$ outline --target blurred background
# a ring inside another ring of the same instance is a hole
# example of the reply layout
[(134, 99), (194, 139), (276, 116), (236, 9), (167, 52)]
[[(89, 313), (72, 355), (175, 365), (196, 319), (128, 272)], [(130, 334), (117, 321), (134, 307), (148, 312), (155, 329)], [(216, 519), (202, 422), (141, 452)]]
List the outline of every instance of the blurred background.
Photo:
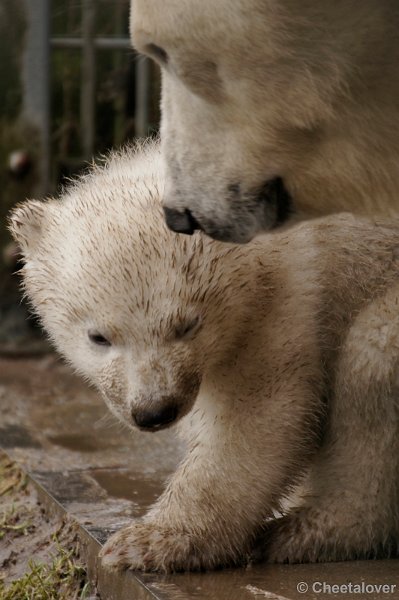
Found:
[(137, 56), (130, 46), (128, 27), (129, 21), (129, 0), (0, 0), (0, 355), (39, 354), (48, 350), (38, 326), (21, 297), (18, 277), (15, 273), (19, 268), (18, 251), (7, 230), (7, 214), (14, 205), (26, 198), (39, 198), (57, 193), (68, 178), (78, 173), (96, 156), (138, 137), (157, 134), (159, 120), (159, 74), (155, 65), (147, 59)]

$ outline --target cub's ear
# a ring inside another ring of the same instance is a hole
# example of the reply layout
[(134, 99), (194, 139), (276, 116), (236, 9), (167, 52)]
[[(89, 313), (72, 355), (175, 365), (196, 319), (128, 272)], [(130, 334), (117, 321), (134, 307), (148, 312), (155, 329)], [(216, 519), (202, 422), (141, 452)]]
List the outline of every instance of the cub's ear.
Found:
[(50, 202), (42, 202), (35, 200), (29, 200), (16, 206), (9, 216), (9, 229), (14, 239), (18, 244), (25, 256), (29, 255), (34, 249), (41, 237), (43, 232), (43, 227), (46, 220), (46, 213), (48, 213)]

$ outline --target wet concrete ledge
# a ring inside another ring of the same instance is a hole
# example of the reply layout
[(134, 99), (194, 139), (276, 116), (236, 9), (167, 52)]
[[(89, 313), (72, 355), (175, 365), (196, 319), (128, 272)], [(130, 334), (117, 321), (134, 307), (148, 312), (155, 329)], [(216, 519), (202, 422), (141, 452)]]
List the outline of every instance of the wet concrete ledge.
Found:
[[(39, 359), (0, 360), (0, 447), (25, 470), (38, 489), (41, 500), (48, 511), (61, 516), (66, 515), (77, 522), (90, 578), (97, 583), (102, 600), (187, 600), (253, 600), (265, 598), (272, 600), (313, 600), (337, 598), (369, 600), (399, 599), (399, 561), (365, 561), (317, 565), (263, 566), (206, 573), (190, 573), (166, 576), (128, 572), (121, 574), (104, 573), (97, 561), (99, 547), (111, 533), (144, 513), (162, 490), (165, 479), (174, 469), (182, 452), (171, 430), (154, 435), (142, 434), (133, 435), (114, 422), (95, 392), (89, 389), (52, 356)], [(349, 585), (374, 586), (374, 591), (334, 593), (332, 586)], [(381, 585), (397, 586), (385, 594)]]
[[(150, 591), (146, 586), (144, 581), (142, 581), (131, 572), (127, 572), (122, 574), (112, 573), (104, 573), (99, 564), (98, 555), (102, 543), (84, 526), (75, 519), (62, 504), (59, 503), (36, 478), (34, 474), (27, 473), (28, 479), (36, 488), (38, 495), (39, 501), (44, 508), (47, 514), (55, 517), (59, 519), (72, 519), (78, 526), (78, 533), (80, 541), (82, 557), (87, 566), (88, 576), (93, 586), (97, 588), (100, 594), (101, 600), (152, 600), (157, 599), (161, 600), (165, 596), (160, 596)], [(3, 452), (11, 459), (13, 454)]]

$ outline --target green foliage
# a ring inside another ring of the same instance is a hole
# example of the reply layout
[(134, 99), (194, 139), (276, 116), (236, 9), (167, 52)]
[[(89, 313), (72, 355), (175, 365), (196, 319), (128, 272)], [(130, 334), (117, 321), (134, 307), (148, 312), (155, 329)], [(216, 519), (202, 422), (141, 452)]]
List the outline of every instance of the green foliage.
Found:
[(18, 467), (6, 457), (0, 456), (0, 497), (11, 492), (19, 492), (25, 490), (27, 483), (26, 477)]
[(58, 545), (56, 554), (50, 564), (37, 563), (31, 559), (29, 566), (29, 571), (20, 578), (14, 581), (7, 588), (0, 580), (0, 600), (86, 600), (89, 596), (89, 585), (86, 581), (86, 569), (76, 561), (73, 550), (68, 551)]
[[(6, 584), (0, 573), (0, 600), (87, 600), (90, 594), (86, 570), (79, 559), (80, 547), (76, 532), (75, 526), (63, 522), (57, 529), (55, 533), (46, 540), (44, 544), (49, 547), (49, 557), (46, 562), (30, 559), (26, 572), (20, 577), (10, 583)], [(0, 455), (0, 497), (7, 498), (6, 508), (0, 516), (0, 542), (7, 537), (9, 543), (17, 537), (26, 536), (28, 545), (30, 535), (34, 535), (38, 528), (36, 516), (36, 525), (32, 524), (35, 517), (31, 509), (25, 505), (24, 499), (29, 492), (29, 488), (26, 476), (19, 468), (4, 455)]]

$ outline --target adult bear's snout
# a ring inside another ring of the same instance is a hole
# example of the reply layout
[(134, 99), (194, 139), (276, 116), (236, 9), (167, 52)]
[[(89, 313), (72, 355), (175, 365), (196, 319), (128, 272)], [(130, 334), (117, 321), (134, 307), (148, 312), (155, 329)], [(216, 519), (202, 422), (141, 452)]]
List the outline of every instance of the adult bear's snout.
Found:
[(185, 209), (185, 211), (181, 212), (177, 210), (166, 207), (164, 207), (165, 220), (169, 228), (173, 231), (184, 234), (191, 235), (198, 229), (202, 229), (199, 223), (192, 214), (189, 209)]
[[(259, 191), (257, 198), (258, 202), (263, 203), (273, 210), (274, 215), (271, 221), (264, 225), (264, 229), (274, 228), (284, 224), (292, 215), (293, 211), (293, 204), (292, 199), (284, 184), (282, 177), (277, 177), (266, 182)], [(269, 209), (267, 211), (267, 220), (270, 221)]]

